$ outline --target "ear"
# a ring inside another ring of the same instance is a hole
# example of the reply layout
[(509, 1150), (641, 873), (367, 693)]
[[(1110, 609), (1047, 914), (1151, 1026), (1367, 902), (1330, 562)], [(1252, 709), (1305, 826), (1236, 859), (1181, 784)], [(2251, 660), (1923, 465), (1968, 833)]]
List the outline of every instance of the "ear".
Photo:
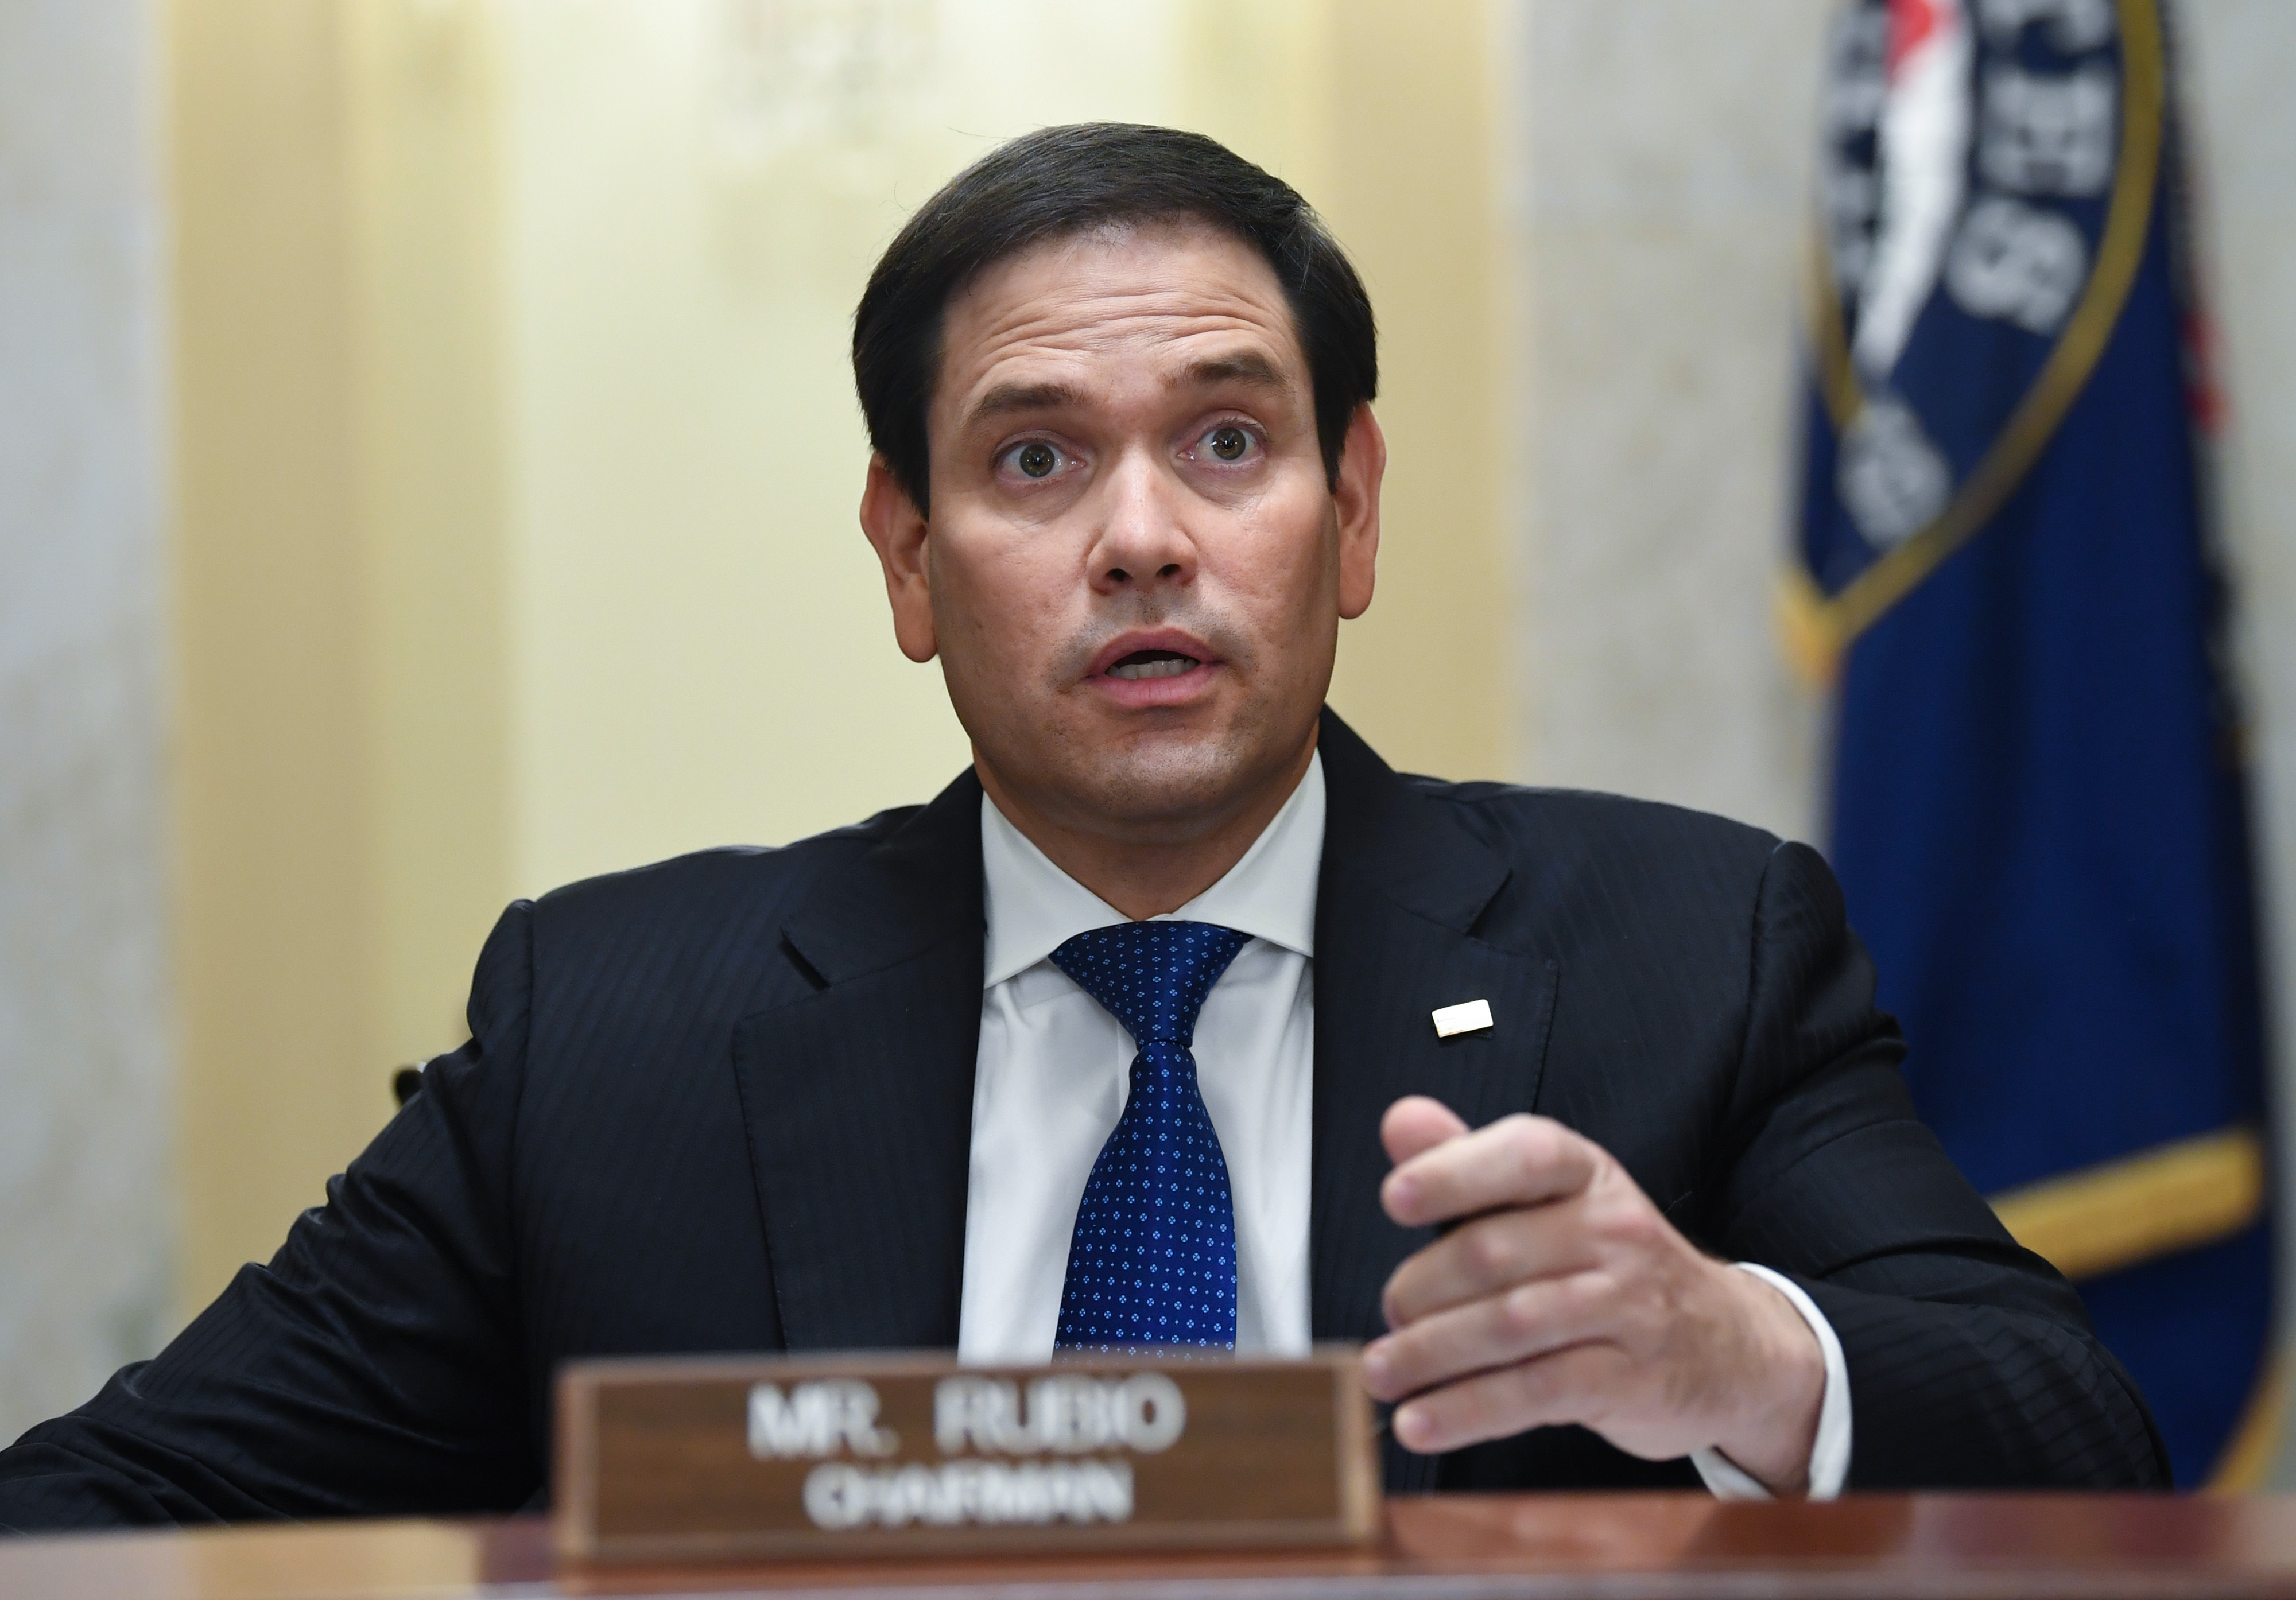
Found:
[(1380, 499), (1388, 451), (1381, 429), (1367, 402), (1358, 406), (1349, 422), (1339, 464), (1338, 480), (1332, 493), (1340, 546), (1340, 616), (1349, 620), (1363, 614), (1371, 603), (1375, 585), (1375, 569), (1380, 534)]
[(881, 562), (893, 616), (897, 641), (904, 654), (918, 664), (931, 661), (938, 651), (933, 624), (927, 548), (929, 523), (902, 487), (882, 455), (872, 453), (859, 512), (861, 528)]

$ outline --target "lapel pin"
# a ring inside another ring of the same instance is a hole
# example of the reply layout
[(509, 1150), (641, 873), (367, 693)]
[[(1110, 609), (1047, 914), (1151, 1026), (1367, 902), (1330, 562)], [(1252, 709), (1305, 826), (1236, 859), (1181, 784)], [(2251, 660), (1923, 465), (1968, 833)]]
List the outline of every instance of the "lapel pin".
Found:
[(1495, 1024), (1488, 1000), (1479, 999), (1436, 1009), (1431, 1014), (1439, 1038), (1447, 1038), (1456, 1035), (1491, 1029)]

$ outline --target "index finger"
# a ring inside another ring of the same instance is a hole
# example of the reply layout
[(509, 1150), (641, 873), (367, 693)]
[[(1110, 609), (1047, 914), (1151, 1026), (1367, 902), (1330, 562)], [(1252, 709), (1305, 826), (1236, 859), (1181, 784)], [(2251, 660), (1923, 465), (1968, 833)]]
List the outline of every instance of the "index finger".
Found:
[(1406, 1227), (1433, 1225), (1506, 1207), (1534, 1205), (1577, 1193), (1590, 1182), (1597, 1169), (1595, 1146), (1554, 1120), (1520, 1112), (1437, 1145), (1398, 1165), (1382, 1186), (1382, 1204), (1392, 1219)]

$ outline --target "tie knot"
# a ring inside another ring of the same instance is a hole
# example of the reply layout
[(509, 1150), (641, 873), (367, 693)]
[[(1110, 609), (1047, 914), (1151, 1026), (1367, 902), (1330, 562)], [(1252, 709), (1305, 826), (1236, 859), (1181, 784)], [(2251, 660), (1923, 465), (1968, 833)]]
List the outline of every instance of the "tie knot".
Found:
[(1193, 922), (1162, 921), (1128, 923), (1087, 931), (1070, 939), (1053, 953), (1050, 959), (1125, 1026), (1140, 1046), (1154, 1040), (1190, 1046), (1198, 1014), (1210, 989), (1250, 937), (1230, 928)]

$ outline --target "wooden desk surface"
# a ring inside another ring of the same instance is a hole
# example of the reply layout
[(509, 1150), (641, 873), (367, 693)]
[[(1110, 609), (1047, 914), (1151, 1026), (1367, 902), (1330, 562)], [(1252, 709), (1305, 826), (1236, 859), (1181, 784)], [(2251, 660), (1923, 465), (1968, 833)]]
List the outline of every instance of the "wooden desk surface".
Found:
[(561, 1570), (540, 1520), (481, 1523), (404, 1522), (0, 1541), (0, 1595), (8, 1600), (147, 1596), (168, 1600), (382, 1600), (410, 1596), (709, 1596), (878, 1593), (925, 1600), (1085, 1593), (1105, 1600), (1275, 1600), (1398, 1596), (1444, 1600), (1507, 1596), (1729, 1600), (1757, 1596), (1859, 1600), (2050, 1600), (2056, 1596), (2296, 1598), (2296, 1498), (2219, 1499), (2049, 1496), (1858, 1497), (1832, 1505), (1720, 1505), (1702, 1496), (1556, 1496), (1406, 1498), (1389, 1502), (1386, 1539), (1373, 1551), (1240, 1556), (1016, 1560), (594, 1571)]

